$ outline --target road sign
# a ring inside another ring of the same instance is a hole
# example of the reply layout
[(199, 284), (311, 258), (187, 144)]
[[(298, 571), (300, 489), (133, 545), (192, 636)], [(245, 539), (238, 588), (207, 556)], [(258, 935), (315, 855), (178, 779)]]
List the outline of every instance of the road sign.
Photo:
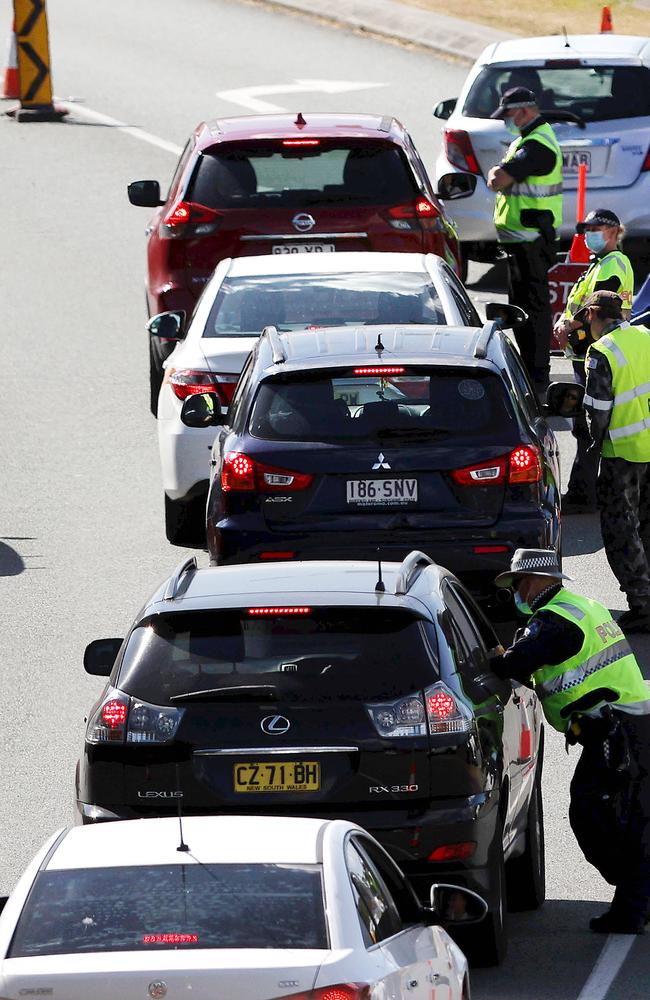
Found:
[(298, 79), (291, 83), (261, 85), (217, 92), (216, 96), (221, 99), (238, 105), (252, 112), (265, 114), (286, 112), (287, 108), (259, 98), (276, 95), (293, 95), (305, 93), (339, 94), (386, 86), (382, 83), (345, 81), (314, 79)]
[(21, 106), (15, 116), (18, 121), (37, 121), (58, 120), (67, 112), (55, 109), (52, 100), (52, 91), (47, 16), (44, 0), (14, 0), (14, 4)]
[[(553, 324), (558, 320), (565, 308), (570, 290), (575, 283), (587, 269), (588, 264), (566, 263), (558, 263), (549, 269), (548, 278)], [(553, 333), (551, 339), (551, 350), (558, 351), (562, 350)]]

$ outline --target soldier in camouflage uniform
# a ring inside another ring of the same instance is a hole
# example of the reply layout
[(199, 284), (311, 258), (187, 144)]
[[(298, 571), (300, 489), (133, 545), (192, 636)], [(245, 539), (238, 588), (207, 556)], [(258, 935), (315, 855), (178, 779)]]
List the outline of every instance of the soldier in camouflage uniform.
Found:
[(601, 456), (597, 493), (603, 540), (609, 564), (628, 600), (629, 609), (618, 621), (626, 632), (650, 632), (650, 336), (646, 328), (632, 326), (622, 318), (622, 298), (611, 291), (597, 291), (589, 297), (579, 315), (589, 327), (593, 339), (586, 356), (586, 387), (584, 406), (593, 447), (599, 449)]

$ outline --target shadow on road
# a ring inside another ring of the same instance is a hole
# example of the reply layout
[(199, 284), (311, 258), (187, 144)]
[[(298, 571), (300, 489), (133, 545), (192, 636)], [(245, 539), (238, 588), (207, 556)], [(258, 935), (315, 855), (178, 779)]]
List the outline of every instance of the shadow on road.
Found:
[(604, 547), (600, 530), (600, 521), (598, 513), (591, 514), (574, 514), (564, 517), (562, 523), (562, 553), (564, 557), (577, 556), (599, 551)]
[(0, 541), (0, 577), (13, 576), (18, 575), (24, 571), (25, 565), (21, 556), (16, 550), (2, 541)]
[(569, 1000), (579, 995), (607, 938), (588, 931), (589, 918), (607, 910), (607, 903), (590, 901), (548, 900), (542, 909), (533, 913), (510, 914), (508, 918), (509, 942), (508, 955), (503, 965), (496, 969), (474, 969), (471, 973), (472, 995), (483, 1000)]

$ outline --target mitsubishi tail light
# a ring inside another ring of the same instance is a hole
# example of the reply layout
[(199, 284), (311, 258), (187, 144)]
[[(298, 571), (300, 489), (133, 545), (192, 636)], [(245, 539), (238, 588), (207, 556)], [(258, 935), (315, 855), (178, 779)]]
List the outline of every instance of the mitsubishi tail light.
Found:
[(173, 239), (186, 239), (210, 235), (217, 231), (220, 219), (218, 212), (203, 205), (186, 201), (179, 201), (174, 205), (161, 222), (159, 229), (160, 238)]
[(542, 479), (542, 470), (539, 449), (531, 445), (520, 445), (508, 454), (456, 470), (452, 470), (450, 474), (452, 479), (456, 484), (466, 487), (492, 485), (537, 483)]
[(467, 131), (444, 128), (444, 139), (445, 153), (449, 162), (464, 171), (474, 174), (480, 175), (482, 172), (474, 152), (469, 134)]
[(153, 705), (140, 701), (110, 687), (105, 696), (89, 719), (86, 734), (86, 741), (92, 744), (129, 743), (165, 744), (174, 738), (185, 709), (179, 709)]
[(385, 737), (403, 737), (422, 736), (427, 734), (426, 715), (424, 704), (420, 694), (405, 697), (393, 702), (366, 705), (366, 709), (379, 735)]
[(199, 393), (212, 392), (216, 393), (222, 405), (227, 407), (230, 403), (239, 379), (239, 374), (214, 373), (206, 370), (180, 369), (169, 368), (166, 373), (165, 379), (178, 399), (184, 401), (188, 396)]
[(314, 479), (312, 475), (279, 468), (259, 462), (240, 452), (228, 452), (224, 458), (221, 471), (221, 487), (223, 492), (239, 491), (267, 493), (280, 492), (296, 492), (308, 488)]
[(433, 735), (471, 732), (474, 725), (473, 715), (469, 708), (442, 682), (438, 682), (424, 691), (429, 733)]
[(444, 227), (439, 210), (426, 198), (422, 197), (414, 201), (390, 207), (387, 211), (388, 220), (393, 228), (404, 230), (423, 229), (438, 231), (444, 231)]

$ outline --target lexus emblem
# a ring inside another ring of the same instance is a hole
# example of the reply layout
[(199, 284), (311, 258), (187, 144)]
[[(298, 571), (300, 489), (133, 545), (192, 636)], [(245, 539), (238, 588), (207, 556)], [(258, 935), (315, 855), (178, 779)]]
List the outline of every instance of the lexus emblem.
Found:
[(263, 732), (270, 735), (281, 735), (286, 733), (290, 727), (290, 722), (286, 717), (279, 715), (270, 715), (261, 720), (260, 725)]
[(309, 232), (315, 225), (315, 219), (309, 213), (297, 213), (292, 220), (292, 224), (297, 232)]
[(167, 984), (163, 981), (154, 981), (149, 984), (148, 989), (148, 993), (152, 1000), (156, 1000), (156, 998), (162, 998), (166, 996), (167, 992)]
[(383, 469), (390, 470), (391, 468), (390, 464), (385, 460), (384, 454), (380, 452), (378, 456), (377, 461), (373, 464), (372, 469), (375, 470)]

